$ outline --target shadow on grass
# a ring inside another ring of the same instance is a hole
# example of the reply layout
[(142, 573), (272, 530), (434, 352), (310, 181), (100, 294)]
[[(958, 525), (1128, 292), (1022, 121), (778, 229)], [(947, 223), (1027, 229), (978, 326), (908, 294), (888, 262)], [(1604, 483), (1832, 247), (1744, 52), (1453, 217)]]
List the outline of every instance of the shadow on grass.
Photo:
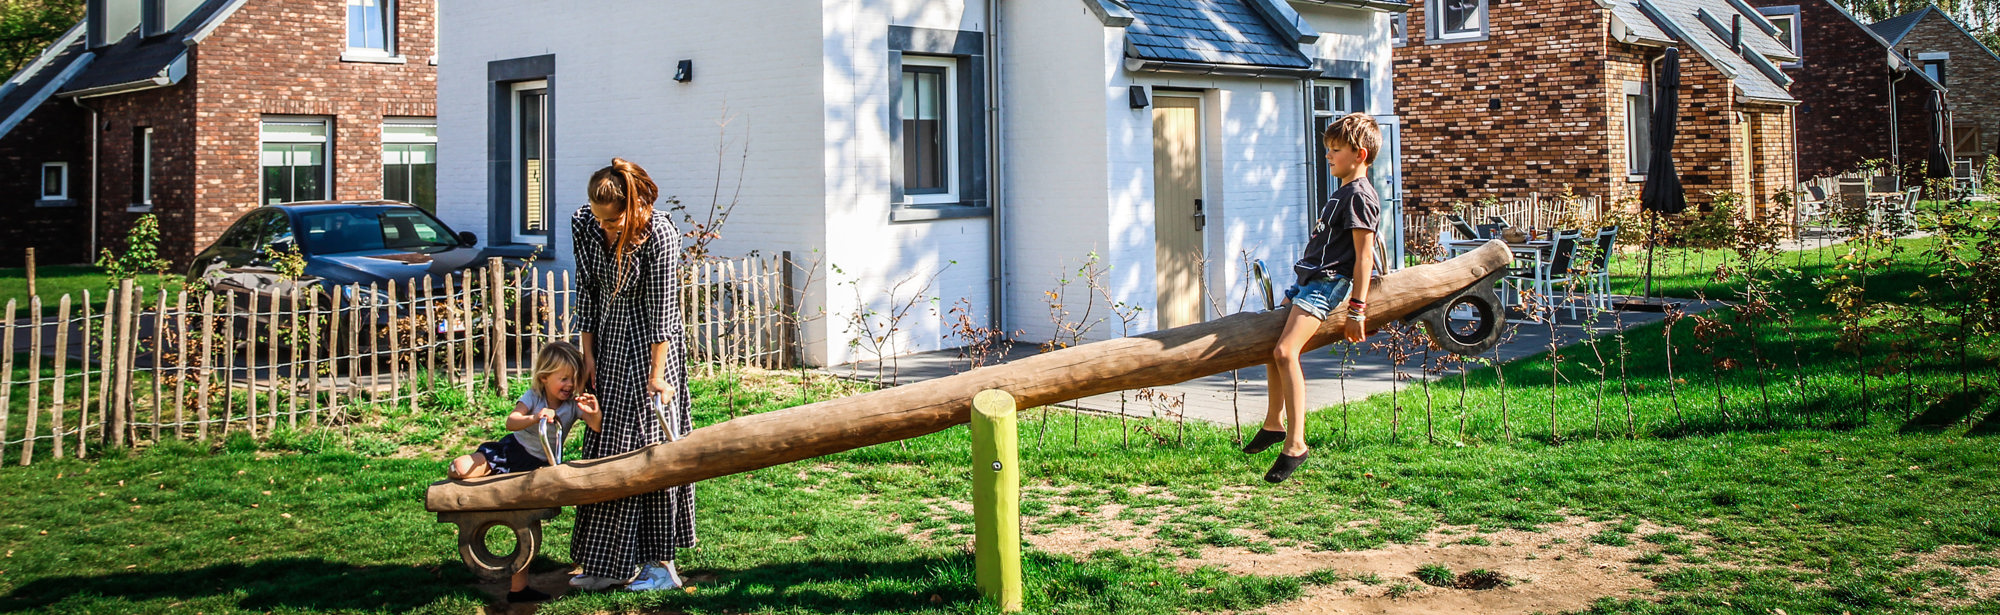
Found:
[(1910, 419), (1899, 431), (1905, 433), (1933, 433), (1947, 430), (1972, 416), (1991, 396), (1991, 391), (1984, 389), (1972, 389), (1964, 392), (1954, 392), (1928, 407), (1925, 411)]
[(260, 611), (279, 610), (329, 611), (338, 610), (371, 610), (408, 611), (452, 597), (466, 597), (484, 602), (485, 597), (469, 586), (449, 580), (454, 577), (471, 578), (461, 567), (455, 576), (441, 564), (432, 566), (362, 566), (316, 558), (288, 558), (171, 572), (141, 572), (87, 576), (48, 577), (31, 581), (0, 598), (0, 613), (39, 610), (74, 599), (83, 600), (77, 606), (86, 611), (154, 600), (196, 600), (220, 596), (241, 595), (234, 603), (240, 609)]
[(883, 561), (848, 559), (823, 559), (757, 566), (738, 570), (692, 570), (689, 579), (700, 590), (692, 595), (675, 595), (666, 606), (696, 606), (742, 612), (786, 612), (801, 609), (848, 613), (896, 613), (937, 608), (941, 604), (968, 604), (981, 599), (973, 580), (974, 559), (965, 553), (942, 557), (921, 557)]

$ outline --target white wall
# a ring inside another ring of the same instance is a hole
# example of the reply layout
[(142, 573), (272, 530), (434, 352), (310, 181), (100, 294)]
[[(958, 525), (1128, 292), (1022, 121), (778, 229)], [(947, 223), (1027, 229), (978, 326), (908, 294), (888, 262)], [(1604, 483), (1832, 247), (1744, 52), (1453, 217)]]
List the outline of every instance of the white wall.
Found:
[[(735, 211), (710, 249), (720, 257), (793, 250), (796, 259), (810, 261), (825, 232), (821, 84), (818, 79), (820, 14), (781, 2), (701, 2), (688, 0), (583, 4), (550, 0), (456, 0), (443, 2), (440, 18), (442, 48), (439, 59), (439, 214), (449, 225), (488, 236), (488, 61), (555, 54), (555, 150), (551, 174), (556, 243), (554, 268), (573, 268), (569, 216), (584, 205), (587, 176), (617, 155), (645, 166), (665, 196), (678, 197), (696, 219), (705, 218), (713, 205), (737, 200)], [(677, 60), (694, 60), (694, 80), (681, 84), (671, 79)]]
[[(829, 266), (825, 271), (826, 335), (808, 353), (836, 364), (959, 346), (951, 336), (949, 308), (962, 297), (973, 305), (972, 323), (986, 327), (990, 312), (990, 218), (977, 218), (890, 223), (893, 150), (891, 88), (900, 87), (900, 75), (890, 73), (887, 36), (890, 25), (943, 30), (987, 31), (983, 2), (907, 0), (825, 0), (819, 81), (825, 94), (823, 187), (826, 213), (825, 260)], [(875, 332), (889, 332), (889, 314), (911, 305), (884, 342), (848, 343), (865, 337), (851, 320), (865, 318)], [(983, 117), (960, 117), (960, 121), (985, 121)]]
[[(1107, 123), (1113, 114), (1144, 114), (1126, 107), (1124, 86), (1111, 83), (1114, 63), (1122, 54), (1123, 31), (1104, 27), (1078, 0), (1009, 0), (1002, 3), (1003, 89), (999, 97), (1006, 112), (1004, 141), (1006, 252), (1005, 278), (1006, 330), (1023, 332), (1018, 338), (1025, 342), (1047, 341), (1055, 333), (1043, 292), (1056, 290), (1059, 278), (1072, 277), (1093, 250), (1108, 264), (1114, 239), (1111, 231), (1109, 153), (1130, 145), (1107, 142)], [(1138, 279), (1132, 264), (1114, 269), (1107, 280), (1126, 286)], [(1115, 334), (1119, 326), (1114, 320), (1098, 328)], [(1081, 281), (1072, 283), (1070, 292), (1083, 292)]]

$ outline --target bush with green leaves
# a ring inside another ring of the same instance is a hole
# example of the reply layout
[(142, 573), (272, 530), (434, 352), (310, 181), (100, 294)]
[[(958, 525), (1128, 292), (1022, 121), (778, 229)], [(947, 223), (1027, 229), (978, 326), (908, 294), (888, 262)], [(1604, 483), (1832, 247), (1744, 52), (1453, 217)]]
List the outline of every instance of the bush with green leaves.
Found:
[(123, 249), (115, 253), (109, 248), (102, 249), (98, 263), (114, 281), (132, 278), (141, 273), (149, 272), (164, 275), (170, 263), (160, 256), (158, 248), (160, 233), (157, 218), (151, 214), (142, 214), (127, 232)]

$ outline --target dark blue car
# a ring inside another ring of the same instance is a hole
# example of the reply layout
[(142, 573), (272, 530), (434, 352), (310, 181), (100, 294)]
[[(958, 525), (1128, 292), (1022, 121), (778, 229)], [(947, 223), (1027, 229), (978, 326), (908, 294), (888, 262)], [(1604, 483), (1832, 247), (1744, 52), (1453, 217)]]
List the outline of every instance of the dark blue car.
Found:
[[(424, 277), (429, 274), (432, 289), (442, 288), (445, 274), (484, 266), (488, 256), (471, 232), (455, 232), (424, 209), (394, 201), (364, 201), (356, 202), (304, 202), (260, 207), (242, 216), (210, 246), (195, 256), (185, 277), (233, 297), (239, 308), (249, 308), (256, 301), (254, 312), (289, 312), (291, 291), (320, 294), (317, 305), (346, 310), (388, 307), (389, 286), (394, 283), (401, 306), (387, 312), (408, 316), (411, 291), (421, 291)], [(514, 256), (502, 262), (511, 269), (525, 265), (525, 260)], [(287, 257), (304, 264), (298, 271), (285, 272)]]

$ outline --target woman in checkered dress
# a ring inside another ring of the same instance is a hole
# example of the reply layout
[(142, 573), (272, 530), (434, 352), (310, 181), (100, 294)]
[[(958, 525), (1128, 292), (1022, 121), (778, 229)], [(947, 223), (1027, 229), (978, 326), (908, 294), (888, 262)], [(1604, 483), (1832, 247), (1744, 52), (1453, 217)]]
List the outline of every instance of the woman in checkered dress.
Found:
[[(659, 190), (643, 169), (627, 161), (615, 158), (612, 165), (594, 173), (589, 184), (590, 206), (577, 211), (572, 220), (578, 279), (576, 318), (581, 333), (586, 386), (594, 390), (603, 412), (602, 431), (591, 433), (584, 446), (584, 457), (599, 458), (629, 452), (667, 439), (648, 400), (664, 391), (672, 392), (667, 418), (677, 437), (692, 430), (678, 298), (679, 235), (665, 215), (652, 211)], [(571, 550), (584, 572), (571, 585), (596, 590), (631, 579), (629, 589), (662, 589), (680, 584), (672, 566), (676, 549), (695, 545), (695, 488), (688, 485), (578, 508)]]

